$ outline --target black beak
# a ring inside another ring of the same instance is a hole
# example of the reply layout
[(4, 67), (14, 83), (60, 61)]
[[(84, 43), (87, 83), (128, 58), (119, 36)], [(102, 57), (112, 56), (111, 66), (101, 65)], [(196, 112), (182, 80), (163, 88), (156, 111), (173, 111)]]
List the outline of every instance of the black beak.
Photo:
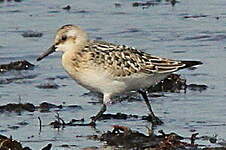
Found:
[(43, 59), (45, 57), (49, 55), (54, 52), (55, 52), (56, 47), (55, 46), (54, 44), (53, 46), (52, 46), (45, 52), (39, 56), (36, 60), (39, 61)]

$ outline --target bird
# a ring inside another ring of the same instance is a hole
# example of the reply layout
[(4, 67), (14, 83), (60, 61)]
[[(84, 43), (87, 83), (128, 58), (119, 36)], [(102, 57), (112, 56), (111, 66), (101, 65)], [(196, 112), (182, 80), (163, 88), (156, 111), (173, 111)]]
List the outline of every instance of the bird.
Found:
[(102, 106), (99, 112), (93, 117), (88, 125), (95, 125), (97, 120), (103, 115), (107, 108), (113, 101), (112, 97), (124, 93), (132, 91), (138, 91), (143, 97), (150, 112), (149, 116), (151, 117), (152, 123), (158, 125), (163, 123), (153, 112), (145, 90), (149, 87), (156, 84), (174, 72), (186, 68), (202, 64), (202, 61), (184, 60), (176, 60), (155, 56), (138, 49), (124, 45), (115, 44), (105, 41), (93, 40), (89, 40), (87, 32), (80, 27), (72, 24), (67, 24), (57, 30), (53, 44), (49, 49), (41, 54), (36, 60), (39, 61), (54, 52), (62, 51), (62, 66), (72, 79), (76, 81), (80, 85), (91, 91), (102, 93), (103, 97)]

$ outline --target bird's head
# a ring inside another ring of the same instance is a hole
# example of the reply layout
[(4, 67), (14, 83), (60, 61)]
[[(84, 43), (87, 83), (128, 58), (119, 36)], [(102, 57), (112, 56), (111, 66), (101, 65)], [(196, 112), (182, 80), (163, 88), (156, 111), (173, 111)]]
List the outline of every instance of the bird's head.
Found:
[(39, 61), (43, 59), (43, 58), (56, 51), (60, 51), (65, 52), (71, 50), (75, 50), (84, 47), (87, 41), (87, 36), (86, 32), (79, 27), (74, 25), (70, 25), (72, 24), (68, 25), (65, 25), (63, 26), (59, 29), (58, 30), (55, 37), (54, 44), (46, 51), (37, 58), (37, 61)]

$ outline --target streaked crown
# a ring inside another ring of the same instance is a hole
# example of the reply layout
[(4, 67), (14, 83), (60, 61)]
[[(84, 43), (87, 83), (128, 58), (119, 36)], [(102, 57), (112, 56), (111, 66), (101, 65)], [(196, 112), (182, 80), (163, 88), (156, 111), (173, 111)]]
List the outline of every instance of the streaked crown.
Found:
[(74, 25), (68, 24), (70, 25), (65, 25), (63, 26), (59, 29), (58, 30), (55, 37), (54, 44), (56, 48), (56, 51), (61, 51), (65, 52), (65, 51), (73, 49), (78, 48), (86, 44), (87, 40), (87, 36), (86, 32), (79, 27)]

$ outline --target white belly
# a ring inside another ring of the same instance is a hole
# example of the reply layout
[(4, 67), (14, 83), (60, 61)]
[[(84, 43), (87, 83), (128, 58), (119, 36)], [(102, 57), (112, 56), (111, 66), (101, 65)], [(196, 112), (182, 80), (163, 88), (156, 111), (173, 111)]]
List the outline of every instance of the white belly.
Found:
[(114, 80), (104, 71), (90, 70), (82, 70), (84, 71), (77, 72), (76, 75), (70, 74), (73, 79), (79, 84), (88, 89), (92, 91), (103, 93), (107, 93), (111, 95), (113, 95), (121, 93), (126, 89), (126, 84), (120, 81)]
[(79, 84), (88, 89), (92, 91), (99, 92), (105, 94), (112, 95), (110, 96), (116, 95), (121, 93), (139, 89), (142, 88), (147, 88), (157, 83), (161, 80), (165, 78), (168, 74), (148, 75), (143, 74), (133, 75), (129, 77), (122, 77), (114, 78), (110, 75), (104, 70), (100, 70), (94, 69), (96, 70), (82, 70), (78, 72), (70, 73), (69, 73), (72, 78)]

